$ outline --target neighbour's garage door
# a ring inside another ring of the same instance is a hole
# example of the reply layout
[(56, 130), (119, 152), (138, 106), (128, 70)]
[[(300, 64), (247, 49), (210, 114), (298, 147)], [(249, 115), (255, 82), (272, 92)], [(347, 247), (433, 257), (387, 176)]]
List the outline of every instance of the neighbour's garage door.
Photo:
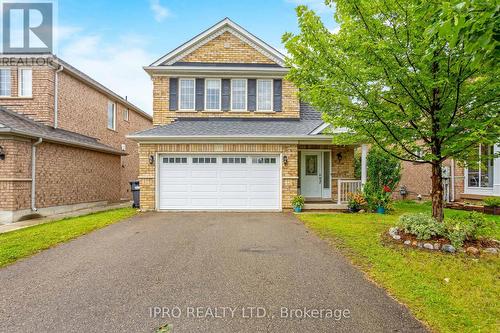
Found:
[(160, 155), (159, 162), (159, 208), (163, 210), (280, 210), (280, 163), (279, 156), (274, 155), (270, 156), (266, 155), (211, 155)]

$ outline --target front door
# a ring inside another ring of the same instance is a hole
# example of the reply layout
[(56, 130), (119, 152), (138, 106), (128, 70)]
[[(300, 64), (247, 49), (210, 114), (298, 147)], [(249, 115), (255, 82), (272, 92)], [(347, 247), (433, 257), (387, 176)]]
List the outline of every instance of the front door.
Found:
[(301, 155), (301, 195), (307, 198), (321, 198), (322, 196), (322, 152), (309, 152), (303, 151)]

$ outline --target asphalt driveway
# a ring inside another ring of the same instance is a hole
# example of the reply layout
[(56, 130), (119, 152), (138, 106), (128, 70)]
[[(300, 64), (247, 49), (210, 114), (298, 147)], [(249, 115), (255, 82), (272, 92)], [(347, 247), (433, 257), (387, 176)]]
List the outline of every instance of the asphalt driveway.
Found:
[(24, 260), (0, 270), (0, 332), (152, 332), (161, 325), (171, 324), (174, 332), (422, 332), (426, 329), (409, 314), (408, 310), (388, 296), (384, 291), (366, 280), (363, 275), (327, 244), (311, 233), (291, 214), (264, 213), (147, 213), (97, 231)]

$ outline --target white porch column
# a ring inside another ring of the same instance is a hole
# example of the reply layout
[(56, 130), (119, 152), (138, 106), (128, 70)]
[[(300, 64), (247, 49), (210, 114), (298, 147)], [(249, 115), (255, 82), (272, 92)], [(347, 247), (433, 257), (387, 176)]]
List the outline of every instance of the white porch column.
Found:
[[(493, 168), (494, 166), (493, 175), (493, 195), (496, 196), (500, 196), (500, 157), (494, 159)], [(494, 146), (494, 152), (495, 154), (500, 152), (500, 144), (499, 146), (498, 144)]]
[(364, 144), (361, 147), (361, 181), (362, 185), (365, 185), (367, 180), (367, 161), (368, 145)]

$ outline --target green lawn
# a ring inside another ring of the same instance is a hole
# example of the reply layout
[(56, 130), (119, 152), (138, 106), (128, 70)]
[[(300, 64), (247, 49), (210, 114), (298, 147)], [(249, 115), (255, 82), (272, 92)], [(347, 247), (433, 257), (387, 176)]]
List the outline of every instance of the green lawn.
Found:
[[(484, 256), (477, 259), (463, 254), (451, 255), (438, 252), (434, 253), (408, 248), (398, 245), (386, 246), (382, 244), (381, 235), (394, 225), (399, 215), (406, 212), (430, 212), (431, 206), (427, 203), (397, 202), (395, 206), (395, 211), (388, 215), (368, 214), (318, 214), (306, 213), (297, 215), (305, 224), (323, 238), (329, 240), (348, 257), (373, 280), (384, 288), (397, 299), (408, 306), (415, 316), (430, 326), (433, 331), (442, 332), (498, 332), (500, 325), (500, 258), (491, 256)], [(500, 226), (500, 216), (486, 215), (497, 223), (492, 235), (498, 238)], [(466, 214), (468, 212), (445, 210), (446, 216)], [(449, 283), (445, 282), (445, 278), (449, 278)]]
[(132, 216), (136, 214), (136, 210), (131, 208), (118, 209), (95, 213), (83, 216), (64, 219), (34, 226), (2, 234), (0, 234), (0, 268), (18, 260), (72, 239), (98, 229)]

